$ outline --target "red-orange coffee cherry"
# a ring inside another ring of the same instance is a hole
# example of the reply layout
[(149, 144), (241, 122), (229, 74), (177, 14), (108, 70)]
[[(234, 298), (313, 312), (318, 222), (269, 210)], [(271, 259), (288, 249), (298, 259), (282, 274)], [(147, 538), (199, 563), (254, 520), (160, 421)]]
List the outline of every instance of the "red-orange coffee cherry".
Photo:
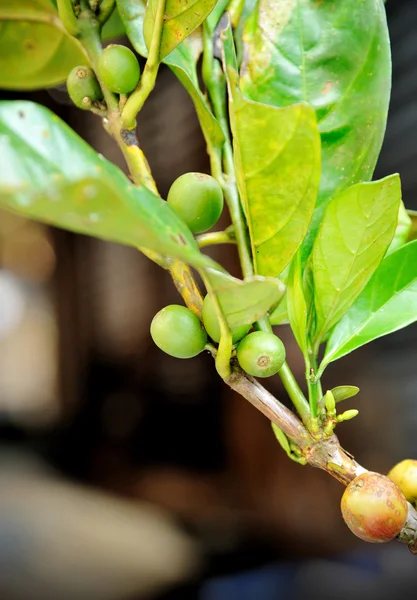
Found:
[(391, 480), (384, 476), (373, 472), (367, 472), (358, 476), (347, 486), (341, 501), (341, 508), (344, 521), (352, 532), (364, 541), (375, 543), (388, 542), (398, 535), (406, 522), (408, 511), (408, 506), (405, 498), (401, 491)]
[(417, 504), (417, 460), (409, 459), (405, 459), (394, 466), (388, 474), (388, 476), (401, 490), (408, 501), (414, 504)]

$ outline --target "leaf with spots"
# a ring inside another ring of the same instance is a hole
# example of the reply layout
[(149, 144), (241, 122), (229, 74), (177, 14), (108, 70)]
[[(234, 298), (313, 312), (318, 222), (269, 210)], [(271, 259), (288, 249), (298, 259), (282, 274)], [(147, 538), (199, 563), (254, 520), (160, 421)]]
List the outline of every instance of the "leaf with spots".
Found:
[(241, 73), (241, 91), (251, 99), (278, 107), (284, 107), (307, 101), (316, 111), (322, 144), (322, 173), (319, 195), (308, 237), (303, 252), (308, 255), (326, 206), (330, 199), (353, 184), (371, 179), (381, 147), (386, 124), (391, 84), (390, 46), (385, 11), (382, 0), (283, 0), (276, 2), (257, 0), (256, 7), (245, 23), (243, 38), (245, 49)]
[(200, 253), (191, 232), (165, 201), (143, 187), (136, 188), (117, 167), (99, 155), (62, 121), (47, 109), (30, 102), (0, 102), (0, 206), (18, 213), (24, 216), (77, 232), (137, 247), (142, 247), (168, 257), (175, 257), (196, 266), (214, 265), (212, 260)]
[(393, 239), (397, 224), (401, 195), (400, 181), (397, 174), (375, 182), (356, 184), (335, 197), (327, 208), (313, 247), (308, 266), (313, 281), (315, 317), (315, 321), (312, 333), (312, 340), (317, 349), (323, 338), (348, 310), (364, 288), (381, 261)]
[(290, 262), (306, 235), (316, 201), (320, 176), (320, 138), (313, 109), (304, 103), (285, 108), (279, 108), (246, 99), (238, 89), (232, 36), (230, 26), (223, 32), (224, 46), (224, 60), (229, 82), (229, 107), (238, 187), (247, 219), (256, 273), (269, 276), (278, 276)]
[(74, 37), (69, 36), (59, 19), (57, 11), (51, 0), (0, 0), (0, 87), (6, 89), (31, 90), (55, 86), (65, 81), (68, 74), (74, 66), (81, 64), (89, 64), (86, 55), (78, 41)]
[[(200, 26), (216, 5), (216, 0), (166, 0), (159, 55), (160, 61), (171, 52), (187, 37)], [(158, 0), (148, 0), (146, 6), (143, 28), (144, 39), (148, 49), (150, 48), (158, 6)]]

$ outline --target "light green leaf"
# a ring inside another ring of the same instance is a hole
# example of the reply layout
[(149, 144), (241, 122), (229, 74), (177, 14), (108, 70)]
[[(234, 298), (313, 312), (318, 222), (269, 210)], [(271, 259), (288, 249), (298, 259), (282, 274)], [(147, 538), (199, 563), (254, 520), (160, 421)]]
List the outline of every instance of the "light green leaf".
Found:
[(408, 241), (412, 241), (416, 239), (417, 239), (417, 211), (411, 210), (407, 210), (408, 215), (411, 221), (411, 227), (409, 232)]
[(291, 264), (287, 285), (287, 301), (289, 321), (295, 338), (304, 355), (307, 353), (307, 306), (304, 294), (300, 252), (297, 252)]
[(133, 2), (129, 0), (117, 0), (117, 8), (122, 22), (125, 28), (126, 33), (135, 50), (142, 56), (147, 57), (148, 53), (143, 34), (143, 27), (145, 11), (145, 4), (140, 0)]
[(324, 369), (326, 365), (375, 339), (403, 328), (417, 320), (417, 240), (404, 245), (384, 259), (361, 294), (333, 330), (327, 344), (325, 353), (320, 371)]
[(278, 426), (271, 422), (271, 425), (275, 436), (277, 440), (288, 456), (291, 452), (289, 441), (287, 437), (284, 433)]
[(288, 296), (289, 295), (285, 294), (282, 300), (276, 308), (272, 312), (270, 315), (270, 321), (271, 325), (275, 326), (276, 325), (280, 325), (289, 324), (288, 306), (287, 304)]
[(405, 207), (403, 202), (401, 201), (399, 210), (397, 227), (395, 231), (394, 237), (388, 249), (387, 253), (391, 253), (406, 243), (409, 237), (412, 225), (412, 221)]
[(168, 65), (189, 94), (193, 102), (200, 124), (203, 134), (207, 142), (217, 146), (225, 137), (217, 120), (212, 113), (205, 97), (202, 93), (199, 85), (196, 65), (199, 57), (192, 45), (192, 36), (189, 37), (164, 59), (164, 63)]
[(212, 261), (200, 253), (190, 231), (165, 201), (159, 198), (143, 187), (136, 188), (118, 168), (98, 154), (55, 115), (45, 108), (30, 102), (0, 102), (0, 206), (28, 217), (78, 232), (154, 251), (161, 255), (178, 258), (196, 266), (214, 265)]
[(79, 64), (90, 64), (78, 41), (68, 35), (59, 19), (57, 11), (51, 0), (0, 0), (0, 87), (6, 89), (32, 90), (55, 86), (65, 81), (72, 68)]
[(204, 274), (208, 278), (212, 288), (218, 299), (222, 310), (227, 320), (229, 327), (233, 328), (242, 325), (250, 325), (259, 319), (267, 313), (269, 309), (277, 304), (285, 293), (285, 286), (278, 279), (256, 276), (242, 281), (229, 275), (207, 267)]
[(313, 339), (317, 346), (326, 334), (339, 320), (352, 304), (364, 288), (386, 252), (394, 236), (401, 197), (400, 181), (397, 174), (375, 182), (358, 184), (342, 192), (328, 205), (312, 250), (311, 267), (314, 284), (314, 302), (316, 317), (316, 323)]
[(333, 395), (335, 402), (338, 403), (345, 400), (355, 396), (359, 393), (360, 389), (356, 386), (346, 385), (341, 385), (343, 386), (338, 386), (332, 389), (331, 391)]
[(232, 47), (230, 26), (223, 32), (224, 44), (224, 55), (229, 83), (229, 103), (234, 146), (236, 173), (239, 191), (247, 218), (255, 269), (258, 274), (277, 277), (289, 263), (306, 235), (316, 200), (320, 175), (320, 138), (313, 109), (307, 105), (301, 104), (281, 109), (248, 100), (238, 90), (236, 83), (235, 59)]
[(385, 11), (381, 0), (284, 0), (277, 2), (258, 0), (255, 9), (247, 20), (244, 31), (245, 52), (241, 72), (241, 88), (243, 93), (253, 100), (280, 107), (286, 107), (303, 101), (309, 103), (316, 112), (322, 140), (322, 173), (319, 196), (305, 249), (308, 254), (326, 205), (330, 199), (353, 184), (371, 179), (380, 150), (386, 125), (391, 83), (390, 45)]
[[(169, 66), (189, 94), (194, 104), (199, 121), (206, 141), (215, 145), (223, 140), (223, 135), (220, 125), (213, 115), (204, 95), (201, 91), (199, 84), (196, 66), (202, 50), (202, 44), (200, 36), (193, 34), (187, 38), (162, 61)], [(128, 36), (135, 50), (142, 56), (147, 56), (147, 50), (143, 35), (143, 22), (145, 10), (144, 6), (140, 1), (133, 3), (128, 0), (118, 0), (118, 8)]]
[[(161, 60), (174, 50), (178, 45), (181, 42), (200, 26), (216, 5), (216, 0), (166, 0), (164, 17), (159, 55)], [(158, 3), (158, 0), (148, 0), (144, 17), (143, 32), (147, 48), (149, 49), (152, 38)]]
[(209, 15), (206, 20), (208, 31), (211, 33), (213, 33), (219, 22), (221, 17), (228, 7), (230, 0), (217, 0), (215, 7)]

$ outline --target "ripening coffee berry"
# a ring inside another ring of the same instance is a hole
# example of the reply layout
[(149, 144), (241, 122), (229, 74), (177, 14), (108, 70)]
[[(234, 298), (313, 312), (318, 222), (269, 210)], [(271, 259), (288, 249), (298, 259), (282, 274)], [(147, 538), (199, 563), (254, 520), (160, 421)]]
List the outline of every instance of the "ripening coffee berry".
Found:
[(261, 331), (257, 331), (249, 334), (240, 342), (237, 348), (237, 357), (239, 364), (244, 371), (255, 377), (268, 377), (274, 375), (281, 369), (286, 357), (285, 347), (280, 339), (272, 333)]
[(417, 504), (417, 460), (409, 459), (405, 459), (393, 467), (388, 474), (388, 476), (401, 490), (408, 501), (414, 504)]
[(183, 175), (176, 179), (169, 190), (167, 201), (176, 212), (188, 226), (193, 233), (200, 233), (209, 229), (218, 221), (223, 209), (223, 195), (222, 190), (219, 184), (212, 176), (201, 173), (190, 172)]
[(373, 472), (366, 472), (355, 478), (347, 487), (342, 497), (341, 504), (342, 515), (346, 524), (353, 533), (364, 541), (375, 543), (388, 542), (398, 535), (402, 529), (406, 521), (408, 513), (408, 506), (405, 498), (401, 491), (391, 480), (384, 476)]
[(139, 82), (140, 74), (140, 69), (138, 61), (135, 55), (130, 49), (123, 45), (111, 44), (105, 48), (100, 56), (98, 64), (98, 72), (105, 86), (111, 91), (118, 94), (127, 94), (134, 90)]
[[(202, 316), (204, 326), (211, 339), (217, 343), (220, 343), (220, 327), (219, 322), (212, 299), (209, 295), (206, 296), (203, 303)], [(231, 329), (232, 336), (232, 340), (234, 344), (240, 340), (247, 333), (251, 327), (251, 325), (241, 325)]]
[(87, 110), (91, 107), (91, 103), (102, 99), (103, 97), (102, 91), (93, 70), (86, 66), (77, 66), (72, 69), (68, 76), (66, 85), (68, 93), (73, 103), (80, 109)]
[(176, 305), (169, 305), (157, 313), (152, 321), (150, 330), (152, 339), (157, 346), (166, 353), (177, 358), (190, 358), (196, 356), (201, 353), (204, 348), (207, 341), (207, 336), (197, 316), (184, 306)]

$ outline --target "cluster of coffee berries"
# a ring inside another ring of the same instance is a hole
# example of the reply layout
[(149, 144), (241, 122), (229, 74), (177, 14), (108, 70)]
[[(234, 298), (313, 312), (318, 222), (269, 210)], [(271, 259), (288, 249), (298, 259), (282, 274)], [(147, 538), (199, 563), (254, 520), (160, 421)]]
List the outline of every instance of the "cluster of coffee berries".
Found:
[[(187, 358), (198, 355), (205, 347), (209, 338), (216, 343), (220, 342), (220, 325), (213, 297), (208, 294), (204, 299), (201, 320), (191, 311), (183, 306), (173, 305), (165, 307), (154, 318), (151, 325), (151, 335), (156, 345), (166, 353), (178, 358)], [(195, 234), (203, 232), (212, 227), (219, 219), (223, 209), (223, 195), (221, 187), (212, 176), (200, 173), (186, 173), (178, 178), (171, 187), (166, 201)], [(231, 329), (232, 341), (236, 348), (236, 358), (241, 368), (247, 373), (256, 377), (268, 377), (277, 373), (285, 361), (285, 348), (281, 340), (274, 333), (259, 331), (250, 332), (252, 325), (245, 323)]]
[[(134, 90), (138, 84), (140, 77), (140, 68), (135, 54), (126, 46), (111, 44), (104, 49), (98, 60), (97, 73), (103, 85), (110, 91), (117, 94), (128, 94)], [(67, 90), (71, 99), (76, 106), (84, 110), (90, 109), (93, 104), (103, 99), (103, 93), (95, 73), (89, 66), (77, 66), (70, 73), (67, 79)]]

